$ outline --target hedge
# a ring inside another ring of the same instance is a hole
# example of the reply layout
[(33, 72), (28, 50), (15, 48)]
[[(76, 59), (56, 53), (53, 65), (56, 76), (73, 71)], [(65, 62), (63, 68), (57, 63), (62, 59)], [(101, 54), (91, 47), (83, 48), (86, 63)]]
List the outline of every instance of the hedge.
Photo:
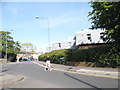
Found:
[[(40, 55), (39, 58), (39, 60), (45, 61), (48, 55), (51, 60), (51, 62), (56, 63), (64, 64), (67, 62), (65, 61), (78, 62), (93, 62), (97, 64), (95, 65), (109, 66), (116, 67), (114, 66), (119, 66), (120, 64), (120, 52), (117, 51), (119, 50), (114, 50), (114, 47), (116, 47), (112, 45), (109, 45), (105, 46), (101, 46), (87, 49), (79, 50), (64, 49), (60, 50), (56, 50), (49, 53), (43, 54), (45, 55)], [(59, 59), (62, 57), (64, 57), (64, 59)]]
[[(69, 59), (67, 58), (69, 54), (67, 54), (69, 51), (69, 49), (63, 49), (61, 50), (56, 50), (49, 53), (47, 53), (43, 55), (41, 55), (39, 56), (39, 60), (46, 61), (47, 56), (49, 56), (49, 57), (51, 60), (51, 62), (56, 63), (64, 63)], [(59, 58), (64, 57), (64, 59), (63, 60)]]

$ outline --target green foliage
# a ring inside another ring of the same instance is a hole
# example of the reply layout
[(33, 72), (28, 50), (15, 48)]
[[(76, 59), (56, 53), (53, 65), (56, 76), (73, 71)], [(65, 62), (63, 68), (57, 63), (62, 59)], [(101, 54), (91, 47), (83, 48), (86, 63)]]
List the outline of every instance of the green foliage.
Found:
[(21, 50), (24, 52), (35, 53), (36, 51), (36, 47), (31, 43), (22, 43), (21, 46)]
[(71, 56), (72, 60), (72, 61), (76, 61), (89, 62), (96, 62), (101, 54), (104, 53), (106, 53), (110, 51), (108, 50), (112, 47), (108, 46), (101, 46), (99, 47), (92, 48), (81, 50), (77, 50), (73, 51), (72, 58)]
[[(6, 31), (7, 32), (3, 31), (0, 31), (0, 52), (2, 52), (1, 58), (4, 58), (6, 54), (6, 50), (7, 50), (8, 58), (13, 56), (14, 58), (15, 56), (20, 50), (20, 45), (18, 41), (17, 42), (13, 41), (13, 38), (8, 34), (12, 34), (11, 33)], [(7, 47), (6, 48), (6, 46), (7, 46)]]
[(107, 32), (106, 34), (109, 36), (107, 38), (109, 42), (109, 39), (113, 40), (114, 42), (118, 44), (119, 41), (120, 43), (120, 33), (119, 35), (120, 31), (120, 2), (90, 2), (91, 6), (93, 9), (91, 12), (90, 11), (88, 16), (92, 17), (90, 18), (91, 22), (95, 25), (92, 26), (92, 28), (102, 28), (106, 29), (106, 33)]
[(93, 30), (95, 28), (101, 28), (106, 29), (106, 39), (104, 39), (108, 42), (112, 42), (113, 43), (112, 47), (113, 46), (110, 50), (109, 48), (109, 51), (100, 55), (98, 62), (99, 63), (109, 66), (116, 66), (120, 65), (120, 43), (119, 45), (120, 41), (120, 2), (90, 2), (91, 6), (94, 9), (91, 12), (90, 11), (88, 16), (91, 17), (90, 19), (93, 25), (92, 26)]
[[(40, 55), (39, 58), (39, 60), (45, 61), (48, 55), (49, 57), (53, 63), (58, 63), (63, 64), (61, 63), (66, 63), (66, 61), (77, 62), (93, 62), (97, 64), (95, 65), (99, 64), (101, 66), (113, 66), (111, 67), (119, 66), (120, 64), (120, 52), (118, 52), (120, 49), (120, 47), (119, 49), (117, 48), (117, 49), (114, 47), (119, 47), (119, 46), (107, 45), (105, 46), (101, 46), (87, 49), (81, 50), (72, 50), (70, 49), (56, 50), (49, 53), (43, 54), (45, 55)], [(59, 58), (64, 57), (64, 59), (63, 60)]]
[[(51, 62), (58, 63), (65, 63), (67, 60), (68, 54), (67, 54), (69, 50), (67, 49), (63, 49), (61, 50), (56, 50), (49, 53), (43, 54), (45, 55), (40, 55), (39, 58), (39, 60), (41, 60), (45, 61), (47, 57), (48, 55), (51, 60)], [(59, 59), (62, 57), (64, 57), (64, 59)]]
[(103, 64), (107, 66), (110, 66), (115, 67), (120, 65), (120, 47), (118, 46), (112, 45), (111, 49), (109, 49), (109, 52), (105, 53), (103, 53), (101, 54), (97, 63), (99, 63)]

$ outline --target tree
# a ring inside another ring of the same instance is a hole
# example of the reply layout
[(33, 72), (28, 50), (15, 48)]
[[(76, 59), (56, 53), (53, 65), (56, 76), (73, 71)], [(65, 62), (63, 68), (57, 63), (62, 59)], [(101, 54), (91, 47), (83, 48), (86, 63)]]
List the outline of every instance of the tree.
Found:
[(21, 46), (21, 50), (22, 52), (31, 53), (35, 53), (36, 49), (36, 47), (31, 43), (22, 43)]
[(91, 12), (90, 11), (88, 16), (92, 17), (89, 19), (93, 22), (90, 23), (94, 24), (92, 26), (93, 30), (95, 28), (101, 28), (106, 30), (106, 37), (107, 35), (106, 39), (108, 42), (112, 42), (113, 47), (109, 50), (109, 52), (104, 55), (102, 55), (101, 54), (100, 59), (99, 61), (103, 63), (103, 60), (107, 60), (105, 61), (110, 62), (108, 64), (116, 62), (118, 66), (119, 64), (120, 66), (120, 2), (90, 2), (91, 6), (94, 9)]
[(0, 31), (0, 46), (1, 58), (5, 57), (6, 53), (6, 51), (7, 49), (8, 59), (9, 57), (14, 55), (15, 56), (20, 50), (20, 45), (17, 40), (17, 42), (14, 42), (12, 37), (10, 35), (11, 33), (7, 31)]
[(120, 2), (90, 2), (91, 6), (93, 9), (91, 12), (90, 11), (88, 16), (92, 17), (89, 19), (91, 20), (93, 25), (92, 24), (92, 28), (101, 28), (106, 29), (106, 33), (108, 37), (107, 38), (108, 41), (112, 40), (114, 43), (119, 44), (120, 40), (120, 33), (119, 35), (120, 31)]
[(14, 44), (14, 50), (15, 52), (14, 53), (16, 54), (20, 52), (20, 48), (21, 48), (20, 44), (17, 40)]

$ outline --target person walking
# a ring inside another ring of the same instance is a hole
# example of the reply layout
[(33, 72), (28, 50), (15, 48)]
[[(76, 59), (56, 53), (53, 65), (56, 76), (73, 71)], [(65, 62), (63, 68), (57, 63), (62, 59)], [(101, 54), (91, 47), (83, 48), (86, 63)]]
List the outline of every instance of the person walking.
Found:
[(44, 68), (45, 72), (47, 70), (51, 71), (52, 70), (50, 60), (48, 55), (47, 58), (45, 66), (45, 70)]

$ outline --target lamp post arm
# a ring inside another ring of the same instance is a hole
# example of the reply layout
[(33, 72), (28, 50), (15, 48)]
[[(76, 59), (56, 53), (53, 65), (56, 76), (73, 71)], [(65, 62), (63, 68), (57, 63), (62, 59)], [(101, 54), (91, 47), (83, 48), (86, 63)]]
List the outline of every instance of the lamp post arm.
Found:
[(49, 51), (50, 53), (50, 37), (49, 24), (49, 18), (41, 18), (38, 16), (36, 16), (36, 19), (46, 19), (47, 20), (48, 30), (48, 41)]

